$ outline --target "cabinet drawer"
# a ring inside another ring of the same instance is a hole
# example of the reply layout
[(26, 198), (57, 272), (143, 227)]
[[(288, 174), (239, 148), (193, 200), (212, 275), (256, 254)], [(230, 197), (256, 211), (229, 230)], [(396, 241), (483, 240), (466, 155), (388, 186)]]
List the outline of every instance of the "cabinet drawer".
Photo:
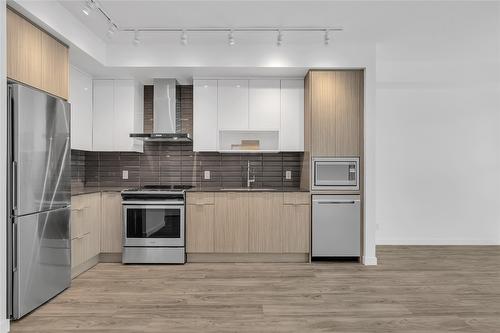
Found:
[(201, 192), (197, 193), (187, 193), (187, 204), (200, 205), (213, 205), (214, 203), (214, 193), (212, 192)]
[(89, 254), (89, 249), (91, 241), (90, 234), (85, 234), (83, 235), (71, 240), (71, 267), (73, 268), (77, 267), (81, 264), (90, 259)]
[(288, 192), (290, 193), (285, 192), (284, 195), (284, 204), (287, 205), (310, 205), (310, 194), (307, 192)]
[(87, 214), (89, 207), (83, 207), (81, 208), (71, 208), (71, 239), (74, 239), (90, 232), (90, 224), (87, 220)]

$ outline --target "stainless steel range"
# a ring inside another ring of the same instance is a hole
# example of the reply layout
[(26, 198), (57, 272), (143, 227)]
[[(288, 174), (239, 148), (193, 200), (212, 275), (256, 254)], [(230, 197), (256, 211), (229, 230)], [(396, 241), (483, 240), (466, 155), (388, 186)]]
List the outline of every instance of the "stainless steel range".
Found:
[(142, 188), (126, 190), (122, 191), (122, 200), (124, 225), (123, 238), (123, 250), (122, 263), (176, 263), (181, 264), (185, 263), (185, 191), (192, 186), (178, 185), (180, 186), (146, 186)]

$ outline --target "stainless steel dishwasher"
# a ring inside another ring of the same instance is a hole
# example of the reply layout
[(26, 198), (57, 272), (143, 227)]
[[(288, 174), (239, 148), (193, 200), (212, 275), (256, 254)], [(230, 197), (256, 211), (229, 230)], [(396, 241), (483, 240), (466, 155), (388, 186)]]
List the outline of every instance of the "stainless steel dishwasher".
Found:
[(313, 205), (312, 210), (312, 260), (317, 259), (354, 258), (360, 256), (361, 248), (360, 242), (361, 236), (361, 207), (359, 195), (313, 195), (312, 201)]

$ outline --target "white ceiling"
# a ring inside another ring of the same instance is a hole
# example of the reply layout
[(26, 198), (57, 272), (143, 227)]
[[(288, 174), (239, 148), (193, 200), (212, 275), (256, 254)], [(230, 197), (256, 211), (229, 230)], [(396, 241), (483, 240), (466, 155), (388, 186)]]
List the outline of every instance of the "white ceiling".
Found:
[[(232, 27), (255, 26), (282, 27), (298, 26), (311, 27), (341, 26), (346, 30), (333, 36), (332, 44), (359, 43), (367, 42), (375, 44), (394, 41), (425, 45), (427, 40), (432, 39), (434, 45), (445, 44), (460, 41), (463, 35), (454, 33), (457, 29), (472, 34), (477, 30), (476, 8), (474, 2), (424, 1), (210, 1), (172, 1), (164, 0), (148, 1), (96, 0), (120, 28), (143, 28), (168, 27), (172, 28), (193, 27)], [(132, 76), (146, 78), (151, 75), (175, 75), (181, 79), (196, 76), (211, 76), (218, 71), (228, 75), (241, 76), (251, 72), (264, 76), (281, 75), (296, 76), (305, 74), (306, 68), (291, 68), (287, 67), (251, 69), (233, 67), (229, 69), (217, 68), (167, 67), (107, 68), (98, 68), (84, 59), (75, 59), (74, 63), (78, 63), (101, 76)], [(133, 37), (133, 33), (119, 32), (110, 40), (106, 35), (108, 29), (107, 22), (95, 12), (88, 17), (81, 12), (85, 4), (84, 0), (70, 1), (58, 1), (76, 18), (109, 45), (130, 45)], [(189, 33), (189, 45), (209, 45), (221, 48), (221, 52), (227, 49), (227, 36), (223, 33)], [(275, 46), (276, 33), (235, 33), (237, 45), (256, 46), (268, 45)], [(146, 33), (141, 36), (142, 44), (158, 45), (179, 47), (180, 33)], [(293, 44), (303, 46), (323, 44), (323, 33), (289, 33), (285, 34), (285, 45)], [(470, 16), (471, 20), (464, 20), (464, 12)]]

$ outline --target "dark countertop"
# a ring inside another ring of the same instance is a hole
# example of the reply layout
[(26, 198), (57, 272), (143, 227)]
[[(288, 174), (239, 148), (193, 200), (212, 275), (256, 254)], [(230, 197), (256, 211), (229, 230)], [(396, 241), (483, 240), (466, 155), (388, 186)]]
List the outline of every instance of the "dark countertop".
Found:
[[(302, 189), (295, 187), (274, 187), (256, 188), (252, 188), (252, 190), (238, 190), (234, 187), (195, 187), (186, 191), (189, 192), (239, 192), (243, 193), (256, 192), (310, 192), (307, 190)], [(232, 188), (236, 189), (234, 191), (226, 190)]]
[(77, 187), (72, 187), (71, 191), (71, 195), (73, 196), (78, 195), (95, 193), (102, 192), (120, 192), (125, 189), (127, 188), (125, 187), (83, 187), (79, 186)]

